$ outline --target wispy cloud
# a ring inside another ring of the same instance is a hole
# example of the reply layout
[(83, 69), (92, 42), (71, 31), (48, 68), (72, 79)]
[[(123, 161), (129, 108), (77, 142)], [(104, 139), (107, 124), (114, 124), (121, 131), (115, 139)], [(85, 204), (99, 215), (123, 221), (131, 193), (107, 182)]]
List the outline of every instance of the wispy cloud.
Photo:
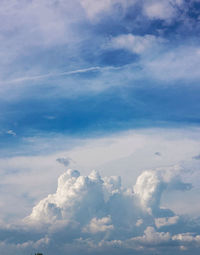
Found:
[(19, 83), (29, 81), (40, 80), (48, 78), (63, 76), (67, 76), (84, 73), (96, 71), (112, 70), (116, 70), (121, 68), (119, 67), (111, 67), (113, 66), (101, 67), (97, 66), (95, 67), (91, 67), (83, 69), (79, 69), (71, 71), (62, 72), (58, 73), (50, 73), (38, 75), (33, 76), (21, 77), (10, 80), (0, 81), (0, 83), (5, 84), (15, 83)]
[(6, 133), (13, 136), (16, 136), (16, 133), (12, 130), (8, 130)]

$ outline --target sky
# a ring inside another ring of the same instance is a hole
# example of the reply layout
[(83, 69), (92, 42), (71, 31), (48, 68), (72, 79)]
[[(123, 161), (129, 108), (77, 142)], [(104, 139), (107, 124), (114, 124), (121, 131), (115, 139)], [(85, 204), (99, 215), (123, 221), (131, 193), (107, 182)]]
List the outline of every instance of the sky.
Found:
[(41, 252), (45, 255), (88, 255), (92, 254), (103, 255), (160, 255), (199, 254), (200, 244), (200, 73), (200, 0), (32, 0), (1, 0), (0, 14), (0, 186), (0, 253), (8, 255), (26, 255)]

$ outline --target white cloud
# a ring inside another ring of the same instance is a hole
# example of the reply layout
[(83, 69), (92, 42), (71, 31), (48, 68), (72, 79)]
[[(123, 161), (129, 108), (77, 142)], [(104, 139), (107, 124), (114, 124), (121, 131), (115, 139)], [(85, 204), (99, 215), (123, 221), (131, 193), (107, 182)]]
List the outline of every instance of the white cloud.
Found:
[(99, 18), (100, 14), (109, 14), (113, 15), (115, 10), (116, 5), (121, 7), (123, 11), (122, 13), (123, 13), (127, 12), (128, 8), (132, 7), (137, 4), (140, 4), (142, 9), (143, 14), (149, 18), (150, 19), (159, 19), (169, 21), (173, 18), (177, 16), (177, 8), (175, 7), (179, 7), (183, 5), (183, 0), (146, 0), (142, 1), (134, 0), (104, 0), (100, 1), (96, 0), (80, 0), (81, 5), (82, 5), (86, 12), (88, 16), (92, 21), (100, 19)]
[[(170, 228), (179, 221), (179, 216), (174, 214), (171, 210), (161, 208), (160, 203), (160, 198), (165, 189), (177, 189), (184, 190), (188, 186), (181, 180), (184, 170), (180, 167), (174, 166), (145, 171), (137, 178), (133, 193), (133, 189), (122, 186), (120, 177), (112, 176), (101, 177), (97, 171), (93, 171), (88, 175), (83, 176), (76, 170), (69, 170), (61, 175), (58, 179), (58, 186), (56, 192), (48, 195), (36, 204), (29, 216), (25, 218), (21, 226), (15, 226), (15, 229), (10, 229), (11, 232), (15, 230), (17, 237), (21, 231), (23, 237), (25, 232), (34, 234), (34, 242), (32, 236), (17, 242), (17, 246), (11, 243), (8, 247), (12, 250), (14, 246), (17, 252), (24, 254), (29, 250), (35, 248), (50, 251), (55, 244), (60, 246), (59, 254), (65, 254), (66, 250), (73, 251), (75, 255), (80, 248), (86, 254), (95, 250), (102, 254), (117, 247), (123, 255), (128, 251), (142, 251), (146, 252), (153, 247), (157, 249), (159, 254), (162, 254), (161, 246), (171, 244), (174, 249), (191, 249), (191, 244), (194, 242), (197, 248), (200, 240), (199, 234), (192, 233), (191, 223), (185, 218), (181, 218), (186, 233), (179, 233), (179, 229), (177, 226), (176, 230)], [(163, 232), (158, 229), (164, 226), (167, 227), (167, 231)], [(162, 217), (163, 211), (168, 214), (174, 215)], [(198, 219), (195, 227), (198, 232)], [(6, 249), (4, 242), (2, 250)], [(164, 185), (163, 189), (159, 188)]]
[(176, 188), (178, 182), (178, 189), (180, 184), (187, 185), (180, 180), (180, 172), (174, 166), (173, 168), (161, 169), (153, 171), (146, 171), (139, 176), (134, 187), (134, 194), (131, 189), (123, 187), (119, 178), (115, 177), (101, 177), (98, 172), (94, 171), (87, 176), (81, 176), (77, 170), (70, 169), (59, 177), (58, 182), (57, 192), (49, 195), (38, 203), (33, 209), (31, 214), (24, 220), (29, 224), (38, 225), (42, 225), (46, 224), (50, 226), (64, 224), (64, 226), (76, 223), (81, 228), (83, 232), (94, 233), (111, 231), (112, 232), (122, 227), (125, 233), (136, 226), (147, 225), (144, 219), (148, 216), (149, 220), (158, 227), (175, 224), (179, 217), (173, 217), (166, 219), (160, 217), (154, 220), (153, 215), (163, 215), (163, 212), (169, 214), (173, 214), (172, 211), (160, 208), (160, 199), (166, 185), (171, 186)]
[(142, 225), (143, 224), (143, 220), (142, 219), (138, 219), (136, 223), (137, 228), (138, 227)]
[(164, 0), (159, 0), (161, 1), (155, 0), (151, 1), (151, 0), (149, 1), (145, 1), (143, 7), (144, 14), (147, 15), (148, 18), (153, 19), (170, 20), (177, 15), (175, 7), (176, 1)]
[(88, 225), (84, 228), (83, 227), (83, 232), (87, 232), (95, 234), (96, 233), (101, 232), (105, 232), (111, 230), (113, 230), (114, 227), (113, 226), (111, 223), (111, 218), (109, 215), (108, 217), (104, 217), (99, 219), (95, 218), (92, 219)]
[(113, 2), (112, 0), (104, 0), (100, 1), (88, 0), (82, 0), (80, 1), (82, 5), (87, 13), (88, 17), (92, 19), (93, 17), (94, 19), (96, 15), (104, 11), (106, 11), (110, 10), (111, 7)]
[(200, 246), (200, 235), (195, 235), (192, 233), (179, 233), (181, 234), (174, 235), (172, 238), (172, 240), (179, 241), (183, 243), (192, 242), (197, 242)]
[[(178, 191), (166, 190), (161, 199), (161, 206), (169, 208), (178, 213), (183, 213), (195, 215), (199, 215), (199, 204), (194, 202), (198, 199), (199, 185), (197, 181), (199, 178), (199, 160), (192, 160), (192, 157), (199, 154), (199, 146), (200, 140), (198, 128), (185, 129), (156, 129), (134, 130), (127, 132), (116, 133), (110, 136), (92, 139), (71, 139), (65, 136), (59, 136), (43, 138), (31, 137), (29, 142), (30, 146), (24, 148), (24, 153), (35, 151), (47, 154), (39, 156), (18, 156), (0, 159), (1, 186), (3, 187), (0, 196), (0, 201), (1, 219), (5, 219), (8, 221), (19, 219), (26, 216), (33, 205), (48, 194), (53, 193), (57, 185), (56, 181), (58, 177), (64, 171), (64, 166), (55, 160), (59, 158), (71, 158), (70, 166), (74, 169), (79, 169), (83, 175), (88, 175), (92, 169), (98, 170), (105, 179), (106, 190), (105, 199), (108, 199), (111, 193), (117, 193), (121, 185), (121, 178), (125, 187), (131, 187), (135, 183), (138, 176), (146, 169), (153, 169), (165, 166), (178, 164), (184, 169), (190, 169), (194, 172), (182, 173), (185, 182), (191, 182), (194, 188), (188, 192), (184, 193)], [(157, 157), (153, 154), (156, 150), (162, 152), (162, 157)], [(183, 163), (179, 164), (180, 161), (188, 161), (188, 164)], [(51, 151), (57, 148), (59, 143), (59, 151)], [(123, 177), (115, 177), (109, 178), (114, 175)], [(190, 206), (185, 206), (186, 201)], [(21, 204), (17, 208), (15, 204)]]
[[(129, 205), (124, 202), (124, 199), (133, 200), (133, 194), (131, 193), (128, 195), (121, 190), (121, 185), (114, 177), (106, 178), (101, 178), (97, 171), (93, 171), (89, 176), (80, 176), (80, 172), (69, 170), (58, 178), (58, 187), (56, 193), (49, 195), (38, 203), (33, 209), (31, 215), (25, 220), (28, 222), (42, 224), (53, 224), (58, 221), (76, 222), (77, 221), (82, 224), (83, 228), (95, 232), (95, 228), (106, 229), (112, 229), (111, 225), (107, 225), (114, 216), (110, 204), (113, 199), (116, 195), (120, 197), (117, 203), (121, 203), (128, 208), (124, 208), (125, 211), (129, 210)], [(110, 216), (105, 215), (106, 211)], [(119, 220), (123, 222), (124, 218)]]
[(134, 5), (137, 0), (103, 0), (99, 1), (97, 0), (80, 0), (81, 5), (82, 5), (86, 12), (88, 17), (93, 21), (99, 19), (99, 15), (107, 13), (107, 14), (111, 12), (113, 14), (115, 6), (120, 5), (124, 10), (125, 11), (130, 5)]
[(92, 67), (83, 69), (79, 69), (71, 71), (69, 71), (58, 73), (53, 73), (43, 74), (32, 76), (21, 77), (10, 80), (8, 80), (0, 81), (0, 83), (8, 84), (19, 83), (25, 82), (29, 81), (40, 80), (47, 78), (57, 77), (62, 76), (69, 76), (75, 74), (85, 73), (95, 71), (111, 70), (116, 68), (112, 67), (101, 67), (95, 66), (97, 67)]
[[(77, 1), (68, 1), (66, 4), (66, 1), (57, 1), (56, 5), (54, 1), (39, 1), (37, 0), (33, 2), (19, 1), (15, 0), (11, 3), (7, 1), (3, 0), (1, 3), (1, 8), (0, 12), (1, 16), (1, 25), (0, 25), (2, 32), (11, 31), (10, 35), (15, 37), (16, 41), (20, 40), (23, 44), (28, 43), (39, 45), (37, 44), (43, 43), (47, 45), (56, 43), (57, 44), (65, 42), (70, 39), (70, 33), (72, 32), (70, 26), (72, 22), (80, 18), (82, 16), (74, 13), (72, 10), (77, 5)], [(14, 31), (20, 28), (18, 35), (15, 34)], [(24, 37), (25, 36), (28, 42), (21, 41)], [(65, 38), (68, 34), (69, 38)], [(9, 43), (11, 42), (9, 39)]]
[(159, 38), (157, 38), (153, 35), (149, 35), (141, 36), (130, 34), (123, 34), (113, 38), (110, 43), (113, 48), (120, 49), (125, 49), (131, 51), (132, 53), (141, 54), (151, 49), (156, 46), (159, 42), (159, 41), (163, 41)]
[(150, 226), (146, 228), (144, 232), (144, 235), (140, 237), (132, 238), (132, 241), (136, 241), (144, 243), (148, 243), (152, 245), (164, 242), (168, 242), (170, 239), (170, 233), (168, 232), (156, 232), (156, 231), (152, 226), (151, 228)]
[(12, 130), (8, 130), (6, 133), (13, 136), (16, 136), (16, 133)]
[[(9, 76), (11, 80), (20, 82), (20, 78), (24, 82), (30, 78), (33, 79), (38, 79), (48, 68), (40, 65), (37, 60), (33, 62), (31, 59), (40, 52), (40, 54), (57, 46), (59, 47), (63, 45), (71, 45), (80, 39), (80, 33), (76, 33), (74, 27), (83, 17), (79, 1), (66, 1), (60, 0), (56, 1), (50, 0), (52, 1), (45, 0), (41, 1), (37, 0), (33, 1), (26, 1), (24, 0), (20, 1), (14, 0), (10, 2), (3, 0), (1, 1), (0, 18), (0, 29), (1, 33), (0, 38), (1, 43), (0, 48), (1, 81)], [(28, 55), (28, 60), (26, 63), (26, 67), (25, 69), (23, 63)], [(30, 66), (29, 60), (33, 63)], [(9, 67), (9, 73), (8, 70), (8, 65)]]
[(179, 216), (174, 216), (172, 217), (156, 218), (155, 220), (155, 224), (157, 228), (160, 228), (164, 226), (169, 226), (177, 223), (179, 219)]
[(200, 77), (199, 73), (200, 59), (199, 57), (200, 53), (199, 45), (195, 46), (185, 46), (177, 48), (172, 50), (166, 51), (158, 56), (149, 60), (147, 59), (143, 62), (145, 71), (148, 75), (159, 80), (167, 82), (177, 80), (198, 80)]
[(156, 214), (159, 210), (160, 209), (160, 205), (161, 197), (165, 189), (175, 189), (187, 190), (191, 188), (190, 184), (183, 183), (180, 178), (181, 169), (180, 166), (176, 165), (172, 167), (163, 168), (152, 171), (146, 171), (141, 174), (137, 179), (134, 189), (135, 194), (139, 197), (140, 202), (144, 209), (148, 211), (150, 213)]

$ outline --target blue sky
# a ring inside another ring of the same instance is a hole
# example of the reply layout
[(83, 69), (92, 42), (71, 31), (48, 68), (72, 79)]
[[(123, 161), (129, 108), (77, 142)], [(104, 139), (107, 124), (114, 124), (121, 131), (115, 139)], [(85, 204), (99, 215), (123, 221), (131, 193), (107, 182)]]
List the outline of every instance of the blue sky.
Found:
[(194, 124), (199, 124), (199, 89), (198, 85), (199, 77), (198, 69), (199, 59), (199, 37), (198, 14), (199, 5), (198, 1), (172, 1), (145, 3), (134, 1), (120, 2), (104, 1), (100, 4), (88, 2), (52, 2), (32, 3), (16, 1), (12, 4), (2, 3), (2, 30), (1, 88), (1, 141), (10, 142), (6, 130), (13, 130), (17, 135), (16, 139), (42, 132), (82, 133), (86, 134), (97, 131), (106, 132), (113, 129), (127, 129), (127, 125), (134, 128), (139, 125), (157, 125), (161, 122), (172, 125), (181, 123)]
[[(0, 172), (1, 207), (0, 251), (9, 254), (25, 254), (42, 250), (46, 254), (58, 253), (64, 255), (67, 249), (73, 254), (89, 254), (95, 252), (101, 254), (148, 254), (152, 252), (158, 254), (198, 254), (200, 243), (200, 234), (198, 197), (200, 193), (199, 156), (200, 137), (199, 133), (200, 113), (200, 40), (200, 2), (196, 0), (101, 0), (44, 0), (40, 1), (14, 0), (10, 2), (3, 0), (0, 9)], [(66, 172), (66, 168), (78, 169), (80, 173), (71, 171)], [(117, 214), (115, 209), (119, 206), (125, 209)], [(122, 177), (122, 185), (117, 177), (109, 177), (114, 175)], [(89, 174), (93, 169), (100, 173)], [(63, 179), (63, 183), (56, 182)], [(127, 217), (128, 224), (123, 215)]]

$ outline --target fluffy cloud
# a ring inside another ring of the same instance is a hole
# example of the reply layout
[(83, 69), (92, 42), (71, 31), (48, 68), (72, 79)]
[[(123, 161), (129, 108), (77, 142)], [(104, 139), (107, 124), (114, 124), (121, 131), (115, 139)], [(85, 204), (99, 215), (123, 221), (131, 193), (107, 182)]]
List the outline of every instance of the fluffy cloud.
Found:
[(109, 215), (108, 217), (104, 217), (100, 219), (94, 218), (90, 221), (89, 225), (84, 228), (83, 231), (85, 232), (89, 232), (94, 234), (100, 232), (104, 232), (110, 230), (112, 230), (114, 228), (112, 224), (111, 226), (111, 219)]
[[(116, 247), (124, 254), (131, 250), (135, 252), (146, 252), (151, 251), (152, 247), (157, 249), (158, 254), (162, 254), (162, 246), (172, 244), (174, 251), (186, 249), (191, 249), (193, 243), (198, 248), (200, 238), (198, 234), (191, 232), (191, 223), (177, 215), (176, 216), (172, 210), (160, 208), (160, 199), (165, 190), (172, 189), (187, 190), (190, 185), (182, 181), (181, 176), (182, 169), (177, 166), (173, 167), (161, 168), (154, 170), (144, 171), (138, 178), (135, 185), (131, 188), (126, 188), (122, 186), (120, 177), (113, 176), (109, 177), (101, 177), (97, 171), (93, 171), (87, 176), (80, 175), (79, 171), (69, 169), (59, 177), (57, 190), (54, 194), (50, 194), (39, 202), (33, 209), (31, 214), (25, 218), (21, 226), (17, 226), (14, 228), (6, 227), (0, 231), (4, 237), (6, 232), (13, 233), (13, 240), (18, 237), (18, 241), (6, 240), (1, 237), (0, 249), (10, 251), (6, 254), (12, 254), (15, 248), (17, 253), (25, 254), (29, 251), (34, 249), (47, 251), (50, 255), (54, 252), (59, 252), (59, 254), (65, 254), (67, 250), (77, 255), (81, 249), (85, 255), (98, 250), (100, 255), (111, 250), (114, 255)], [(185, 232), (179, 232), (178, 226), (180, 220), (183, 223)], [(200, 230), (197, 223), (196, 232)], [(174, 226), (178, 227), (174, 231)]]
[(144, 232), (144, 234), (145, 235), (133, 238), (132, 237), (132, 241), (137, 241), (143, 243), (148, 244), (148, 243), (152, 245), (155, 244), (153, 245), (160, 243), (169, 241), (170, 237), (170, 233), (166, 232), (168, 233), (160, 232), (156, 232), (156, 230), (152, 227), (147, 227)]
[[(177, 223), (178, 219), (171, 210), (161, 208), (160, 205), (161, 196), (166, 189), (170, 189), (187, 190), (191, 188), (191, 185), (183, 182), (180, 177), (181, 169), (177, 166), (169, 168), (165, 168), (143, 172), (138, 178), (132, 189), (122, 187), (120, 177), (101, 177), (98, 172), (94, 171), (89, 176), (81, 176), (77, 170), (69, 170), (58, 178), (58, 189), (55, 194), (51, 194), (39, 202), (33, 209), (31, 214), (26, 219), (27, 224), (45, 225), (50, 226), (58, 224), (64, 224), (67, 228), (71, 223), (76, 225), (84, 232), (92, 233), (105, 232), (109, 230), (114, 234), (115, 230), (119, 229), (128, 235), (135, 227), (146, 226), (152, 224), (159, 228)], [(145, 217), (149, 219), (146, 223)]]
[(200, 235), (196, 235), (196, 237), (194, 234), (190, 233), (183, 233), (175, 235), (171, 238), (174, 240), (185, 242), (192, 242), (192, 241), (196, 242), (200, 244)]
[(41, 224), (45, 223), (50, 224), (64, 220), (68, 222), (80, 222), (84, 227), (89, 224), (89, 228), (94, 229), (94, 225), (106, 223), (106, 220), (109, 215), (114, 219), (122, 216), (120, 210), (117, 214), (113, 210), (116, 205), (115, 202), (122, 204), (120, 205), (126, 208), (120, 209), (128, 214), (131, 207), (127, 202), (133, 202), (133, 193), (127, 194), (123, 192), (119, 178), (113, 177), (101, 178), (97, 171), (93, 171), (89, 176), (80, 176), (79, 172), (75, 170), (69, 170), (58, 178), (58, 187), (56, 193), (51, 195), (40, 201), (33, 209), (32, 214), (26, 219), (27, 221)]
[(162, 213), (164, 214), (168, 212), (163, 209), (159, 209), (162, 194), (165, 189), (170, 189), (187, 190), (191, 188), (191, 185), (188, 183), (183, 183), (180, 178), (180, 174), (181, 168), (177, 165), (170, 168), (165, 168), (157, 169), (157, 171), (146, 171), (141, 174), (138, 178), (134, 187), (134, 191), (135, 193), (139, 198), (140, 204), (141, 202), (142, 207), (150, 213), (156, 214), (160, 211), (161, 215)]
[(165, 226), (169, 226), (177, 223), (179, 219), (179, 216), (171, 216), (173, 217), (161, 218), (156, 218), (155, 220), (155, 224), (157, 228), (159, 228)]

